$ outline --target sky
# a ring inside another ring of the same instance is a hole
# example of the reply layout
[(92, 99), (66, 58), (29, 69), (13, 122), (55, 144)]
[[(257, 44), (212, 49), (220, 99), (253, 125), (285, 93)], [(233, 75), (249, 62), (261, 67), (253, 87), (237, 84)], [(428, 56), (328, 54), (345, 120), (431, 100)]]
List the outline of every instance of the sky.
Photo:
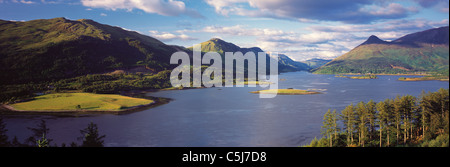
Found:
[(449, 25), (449, 0), (0, 0), (0, 20), (23, 21), (61, 17), (74, 20), (81, 19), (91, 19), (103, 24), (117, 26), (146, 35), (154, 37), (167, 44), (189, 47), (213, 38), (219, 38), (242, 47), (259, 47), (268, 52), (276, 52), (287, 55), (295, 60), (300, 61), (314, 58), (331, 59), (341, 56), (365, 41), (370, 35), (375, 35), (384, 40), (394, 40), (408, 34), (425, 30)]

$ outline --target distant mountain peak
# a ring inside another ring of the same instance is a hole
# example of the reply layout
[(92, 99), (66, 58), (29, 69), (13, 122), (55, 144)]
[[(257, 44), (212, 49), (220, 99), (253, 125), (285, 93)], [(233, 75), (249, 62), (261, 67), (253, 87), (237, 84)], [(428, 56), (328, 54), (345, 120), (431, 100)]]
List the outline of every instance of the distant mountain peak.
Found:
[(371, 36), (363, 43), (360, 45), (376, 44), (385, 44), (389, 43), (389, 42), (382, 40), (376, 36), (374, 35)]
[(390, 42), (384, 41), (373, 35), (367, 41), (343, 55), (335, 59), (331, 62), (319, 68), (315, 73), (324, 74), (349, 73), (362, 73), (395, 74), (407, 74), (415, 72), (433, 72), (448, 76), (449, 60), (449, 26), (444, 27), (435, 28), (419, 32), (408, 34), (400, 38)]
[(213, 38), (208, 41), (219, 42), (225, 42), (225, 41), (219, 38)]

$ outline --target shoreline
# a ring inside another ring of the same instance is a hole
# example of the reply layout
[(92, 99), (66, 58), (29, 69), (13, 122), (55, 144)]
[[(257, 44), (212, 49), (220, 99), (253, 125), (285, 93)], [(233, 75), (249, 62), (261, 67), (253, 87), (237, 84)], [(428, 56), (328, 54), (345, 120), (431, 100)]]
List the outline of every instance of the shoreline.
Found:
[(353, 76), (362, 75), (368, 75), (385, 76), (432, 76), (429, 74), (369, 74), (353, 73), (334, 73), (336, 74), (331, 73), (327, 74), (322, 74), (312, 73), (310, 74), (319, 75), (349, 75)]

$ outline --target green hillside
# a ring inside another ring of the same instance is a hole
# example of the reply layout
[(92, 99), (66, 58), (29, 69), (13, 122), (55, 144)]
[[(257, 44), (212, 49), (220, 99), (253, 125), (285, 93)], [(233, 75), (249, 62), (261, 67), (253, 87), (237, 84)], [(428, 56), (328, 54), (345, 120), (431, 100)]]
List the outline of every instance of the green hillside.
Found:
[(433, 29), (408, 35), (392, 42), (383, 41), (375, 36), (371, 36), (367, 41), (349, 52), (316, 70), (315, 73), (320, 74), (356, 73), (369, 73), (378, 74), (382, 73), (389, 74), (407, 74), (420, 72), (433, 73), (440, 73), (448, 76), (449, 62), (449, 44), (448, 46), (449, 37), (448, 33), (449, 27), (445, 27)]
[(173, 47), (169, 46), (153, 38), (117, 27), (101, 24), (91, 20), (68, 20), (64, 18), (35, 20), (24, 22), (17, 22), (0, 20), (0, 77), (3, 78), (0, 82), (4, 84), (37, 82), (81, 76), (87, 74), (109, 72), (116, 69), (132, 67), (138, 65), (145, 65), (151, 69), (156, 71), (160, 71), (170, 67), (168, 63), (170, 59), (170, 55), (177, 50)]

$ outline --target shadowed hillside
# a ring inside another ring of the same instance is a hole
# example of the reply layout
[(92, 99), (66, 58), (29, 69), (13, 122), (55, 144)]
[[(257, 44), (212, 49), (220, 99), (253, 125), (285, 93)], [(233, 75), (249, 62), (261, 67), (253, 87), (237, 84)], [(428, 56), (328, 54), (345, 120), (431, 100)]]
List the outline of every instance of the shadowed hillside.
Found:
[(151, 37), (117, 27), (101, 24), (94, 21), (85, 19), (73, 21), (63, 18), (35, 20), (24, 22), (16, 22), (0, 20), (0, 72), (0, 76), (3, 83), (24, 83), (32, 81), (35, 82), (74, 77), (87, 74), (109, 72), (122, 68), (129, 68), (141, 65), (155, 71), (160, 71), (170, 67), (168, 64), (171, 54), (177, 51), (176, 47), (169, 46)]

